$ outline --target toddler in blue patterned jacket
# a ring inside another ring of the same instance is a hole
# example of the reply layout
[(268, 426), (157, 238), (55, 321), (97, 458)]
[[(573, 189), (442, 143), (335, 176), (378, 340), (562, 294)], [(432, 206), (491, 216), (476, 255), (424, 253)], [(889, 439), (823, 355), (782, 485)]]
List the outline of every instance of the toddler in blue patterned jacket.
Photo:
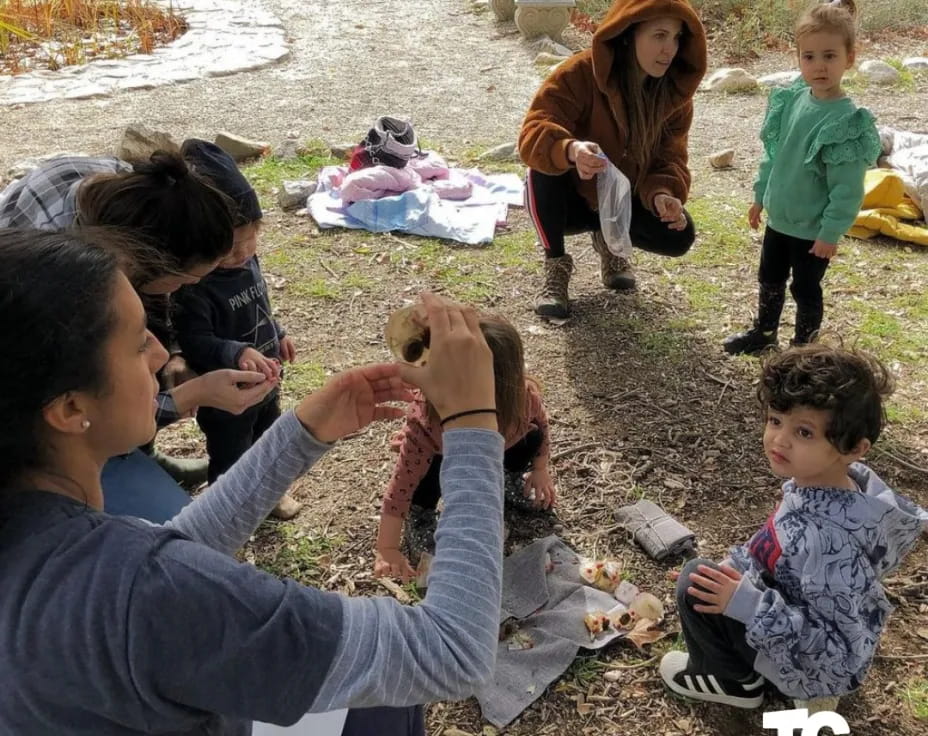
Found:
[(661, 660), (660, 673), (668, 689), (686, 697), (744, 708), (760, 707), (767, 680), (787, 697), (803, 700), (844, 695), (861, 686), (891, 608), (880, 580), (897, 567), (916, 542), (928, 513), (907, 499), (894, 493), (873, 471), (859, 462), (880, 434), (884, 421), (883, 400), (892, 388), (887, 370), (875, 359), (855, 351), (817, 344), (789, 349), (766, 359), (758, 392), (766, 417), (763, 446), (772, 471), (785, 479), (783, 497), (773, 514), (747, 544), (732, 548), (730, 559), (718, 565), (702, 558), (689, 562), (678, 579), (677, 602), (688, 653), (672, 651)]

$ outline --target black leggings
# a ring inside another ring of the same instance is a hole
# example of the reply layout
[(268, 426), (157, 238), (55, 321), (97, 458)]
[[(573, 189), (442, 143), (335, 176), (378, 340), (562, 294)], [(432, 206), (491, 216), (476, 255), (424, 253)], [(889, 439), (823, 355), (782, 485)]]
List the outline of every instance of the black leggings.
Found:
[(280, 416), (279, 397), (275, 395), (262, 403), (236, 415), (215, 408), (202, 408), (197, 411), (196, 420), (206, 438), (207, 452), (209, 457), (208, 474), (208, 481), (211, 485), (220, 475), (228, 470), (260, 437), (276, 420)]
[(795, 342), (807, 343), (821, 326), (823, 315), (823, 296), (821, 284), (831, 260), (811, 254), (814, 241), (797, 238), (779, 232), (767, 226), (765, 230), (758, 276), (761, 287), (761, 297), (758, 314), (758, 326), (765, 331), (777, 331), (783, 306), (787, 281), (791, 275), (790, 291), (794, 298), (797, 308)]
[[(547, 257), (559, 257), (564, 255), (564, 235), (600, 230), (599, 214), (592, 209), (577, 189), (571, 174), (549, 175), (529, 169), (526, 179), (526, 205)], [(682, 230), (672, 230), (641, 203), (639, 197), (633, 194), (630, 236), (634, 246), (653, 253), (668, 256), (682, 256), (690, 249), (695, 239), (695, 228), (691, 217), (686, 212), (687, 226)]]
[(423, 707), (418, 705), (407, 707), (378, 707), (349, 710), (344, 728), (341, 736), (426, 736)]
[[(521, 473), (527, 470), (540, 450), (543, 439), (542, 431), (534, 428), (504, 453), (503, 464), (506, 471), (514, 473)], [(435, 509), (441, 496), (440, 475), (442, 456), (438, 455), (433, 458), (425, 477), (421, 480), (412, 497), (412, 503), (427, 509)]]

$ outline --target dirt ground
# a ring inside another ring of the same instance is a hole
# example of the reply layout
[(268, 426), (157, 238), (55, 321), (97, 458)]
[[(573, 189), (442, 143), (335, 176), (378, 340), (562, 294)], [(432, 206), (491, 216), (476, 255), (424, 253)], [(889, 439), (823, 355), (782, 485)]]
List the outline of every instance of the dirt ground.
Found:
[[(671, 263), (655, 257), (638, 257), (639, 289), (630, 295), (607, 294), (599, 285), (597, 258), (584, 237), (568, 244), (579, 266), (571, 286), (575, 315), (563, 328), (537, 321), (530, 308), (541, 274), (530, 225), (521, 209), (512, 210), (508, 230), (488, 249), (457, 248), (418, 238), (318, 231), (307, 218), (276, 211), (270, 186), (261, 192), (267, 215), (262, 255), (279, 318), (296, 342), (300, 357), (287, 388), (289, 401), (333, 372), (364, 362), (388, 358), (381, 333), (388, 313), (426, 287), (469, 300), (510, 318), (524, 337), (529, 371), (541, 382), (552, 422), (552, 448), (560, 498), (555, 518), (514, 518), (508, 548), (554, 532), (583, 554), (621, 558), (633, 582), (671, 603), (670, 564), (654, 564), (615, 527), (613, 510), (644, 495), (662, 505), (698, 533), (701, 554), (719, 559), (729, 545), (748, 539), (776, 505), (778, 484), (761, 456), (759, 416), (753, 398), (756, 362), (723, 356), (718, 340), (751, 317), (756, 257), (743, 217), (760, 148), (757, 135), (764, 108), (764, 97), (700, 95), (691, 137), (694, 210), (700, 235), (692, 255)], [(422, 135), (455, 160), (476, 146), (511, 140), (540, 77), (511, 25), (496, 25), (489, 14), (473, 14), (469, 0), (342, 2), (274, 0), (294, 39), (293, 59), (274, 69), (97, 101), (69, 102), (6, 110), (0, 118), (0, 172), (20, 157), (58, 150), (102, 151), (114, 145), (124, 124), (139, 120), (179, 136), (212, 134), (223, 127), (274, 143), (289, 131), (332, 141), (357, 139), (377, 113), (411, 112)], [(325, 588), (357, 594), (387, 593), (370, 575), (380, 496), (392, 468), (391, 425), (373, 427), (336, 447), (294, 490), (306, 507), (294, 522), (265, 524), (245, 553), (245, 559)], [(541, 734), (731, 736), (761, 733), (761, 715), (689, 703), (666, 696), (655, 667), (666, 641), (645, 654), (619, 643), (594, 655), (587, 653), (504, 733), (521, 736)], [(905, 692), (928, 677), (928, 545), (924, 541), (885, 585), (897, 607), (863, 690), (841, 701), (853, 734), (912, 736), (925, 733), (926, 720), (917, 720)], [(928, 382), (926, 343), (919, 336), (912, 356), (891, 356), (901, 378), (896, 419), (870, 459), (884, 480), (928, 506), (928, 421), (923, 398)], [(928, 251), (880, 243), (848, 245), (848, 259), (875, 286), (851, 295), (830, 289), (826, 311), (829, 326), (849, 338), (863, 334), (879, 353), (880, 337), (866, 334), (856, 311), (845, 307), (853, 297), (880, 301), (899, 288), (922, 296), (928, 276)], [(883, 124), (928, 131), (928, 81), (916, 81), (910, 90), (855, 89), (854, 100), (871, 108)], [(493, 734), (473, 701), (429, 706), (429, 733)], [(182, 455), (203, 450), (195, 424), (187, 422), (161, 437), (163, 446)], [(736, 148), (735, 168), (714, 173), (705, 161), (711, 150)], [(789, 55), (768, 54), (749, 68), (751, 72), (790, 69)], [(901, 41), (862, 53), (898, 57), (900, 50), (924, 54), (926, 49)], [(721, 285), (700, 302), (700, 283)], [(766, 710), (790, 707), (784, 701), (770, 700)], [(732, 238), (744, 239), (744, 250), (730, 248)], [(617, 682), (603, 679), (606, 670), (618, 671)], [(585, 39), (576, 33), (567, 39), (578, 47)]]

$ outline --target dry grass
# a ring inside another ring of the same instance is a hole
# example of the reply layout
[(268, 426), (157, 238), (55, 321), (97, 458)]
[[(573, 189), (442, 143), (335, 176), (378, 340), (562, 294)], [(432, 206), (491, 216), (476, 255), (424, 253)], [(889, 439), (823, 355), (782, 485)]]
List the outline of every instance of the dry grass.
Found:
[[(758, 54), (766, 50), (785, 47), (791, 42), (794, 25), (798, 15), (818, 0), (721, 0), (690, 0), (705, 25), (713, 46), (717, 49), (724, 49), (726, 56), (732, 61), (758, 58)], [(921, 0), (870, 0), (858, 3), (860, 31), (864, 37), (877, 37), (893, 34), (912, 35), (923, 38), (928, 24), (928, 4)], [(600, 20), (612, 4), (614, 0), (578, 0), (577, 8), (594, 22)]]
[(0, 73), (14, 74), (36, 68), (57, 69), (66, 66), (85, 63), (96, 58), (106, 58), (134, 53), (149, 53), (157, 46), (171, 41), (186, 30), (186, 23), (171, 7), (164, 9), (147, 0), (0, 0)]

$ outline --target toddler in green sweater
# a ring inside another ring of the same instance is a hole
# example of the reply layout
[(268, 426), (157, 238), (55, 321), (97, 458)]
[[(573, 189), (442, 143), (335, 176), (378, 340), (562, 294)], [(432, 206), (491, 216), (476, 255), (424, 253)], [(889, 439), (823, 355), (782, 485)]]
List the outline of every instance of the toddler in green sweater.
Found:
[(792, 275), (790, 290), (798, 306), (793, 344), (809, 343), (821, 326), (823, 311), (821, 281), (841, 237), (854, 222), (864, 196), (864, 174), (882, 151), (873, 116), (868, 110), (856, 107), (841, 88), (843, 73), (854, 64), (856, 9), (852, 0), (835, 0), (814, 6), (800, 18), (795, 31), (801, 76), (791, 87), (772, 91), (761, 133), (764, 153), (754, 187), (754, 199), (747, 216), (752, 229), (759, 228), (762, 210), (767, 209), (767, 220), (758, 275), (759, 285), (758, 314), (752, 328), (725, 339), (724, 348), (730, 354), (758, 353), (777, 344), (777, 334), (788, 278)]

